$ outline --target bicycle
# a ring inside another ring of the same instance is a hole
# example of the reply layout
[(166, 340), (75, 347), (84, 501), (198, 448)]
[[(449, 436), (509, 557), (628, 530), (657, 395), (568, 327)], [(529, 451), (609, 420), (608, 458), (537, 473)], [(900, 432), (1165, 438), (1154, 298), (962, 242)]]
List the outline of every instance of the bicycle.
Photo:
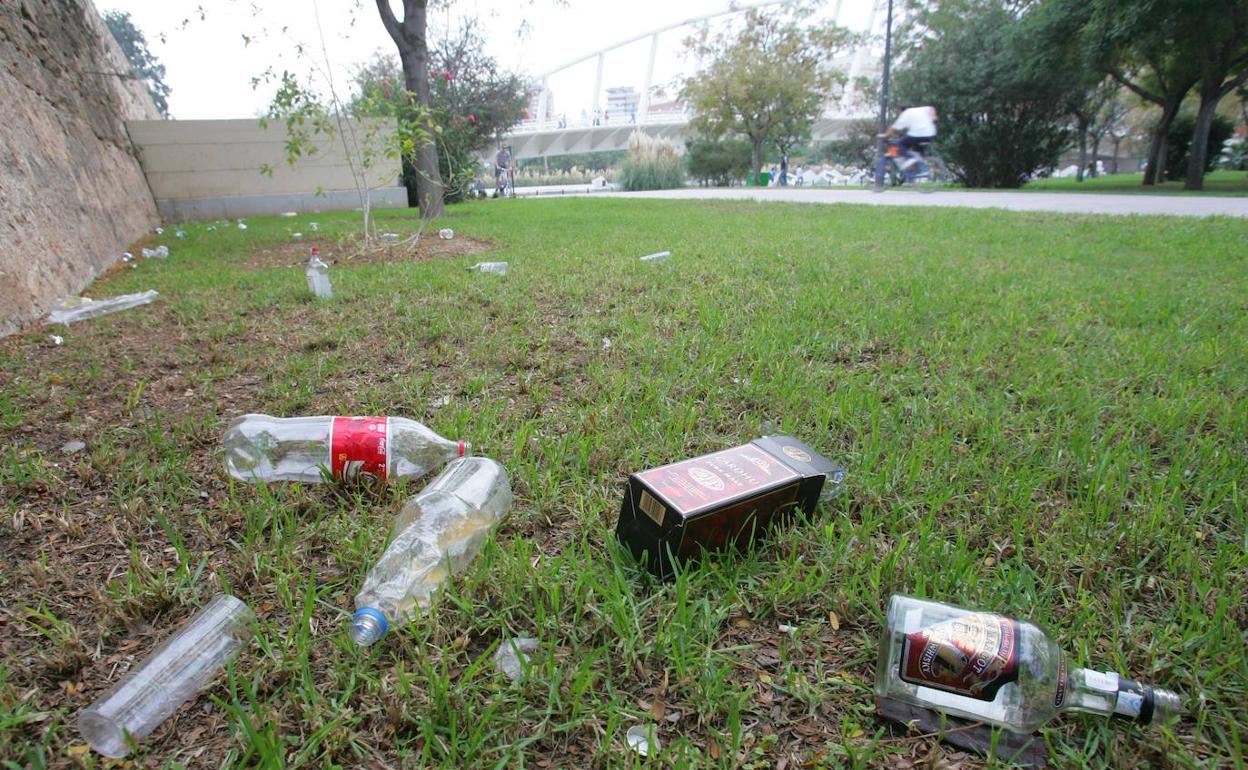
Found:
[[(932, 150), (930, 145), (926, 148), (926, 152), (915, 150), (913, 157), (917, 158), (918, 163), (907, 170), (903, 165), (908, 158), (897, 140), (888, 141), (883, 159), (885, 175), (885, 187), (912, 186), (924, 193), (934, 192), (937, 188), (951, 183), (953, 178), (942, 158)], [(876, 190), (882, 192), (883, 187)]]

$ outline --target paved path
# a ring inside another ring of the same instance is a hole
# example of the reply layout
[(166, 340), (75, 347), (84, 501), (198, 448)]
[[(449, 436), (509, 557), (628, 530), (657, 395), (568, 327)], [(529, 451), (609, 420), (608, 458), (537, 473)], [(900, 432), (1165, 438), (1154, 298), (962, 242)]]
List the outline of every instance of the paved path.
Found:
[[(926, 206), (1003, 209), (1021, 211), (1123, 215), (1158, 215), (1203, 217), (1217, 215), (1248, 218), (1248, 197), (1182, 196), (1135, 194), (1096, 194), (1074, 193), (938, 191), (926, 194), (911, 190), (890, 190), (880, 193), (860, 189), (844, 190), (820, 188), (687, 188), (667, 191), (595, 193), (613, 198), (628, 197), (674, 199), (745, 199), (749, 200), (905, 206)], [(586, 190), (582, 185), (574, 193), (569, 185), (567, 195)]]

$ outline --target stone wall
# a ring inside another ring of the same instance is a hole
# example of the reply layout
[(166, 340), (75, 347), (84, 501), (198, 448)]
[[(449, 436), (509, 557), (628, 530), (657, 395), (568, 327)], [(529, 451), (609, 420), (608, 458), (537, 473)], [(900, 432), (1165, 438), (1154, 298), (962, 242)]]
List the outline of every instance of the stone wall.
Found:
[(159, 118), (144, 85), (130, 74), (129, 66), (90, 0), (0, 0), (0, 336), (44, 316), (56, 297), (80, 292), (104, 269), (116, 262), (126, 247), (157, 223), (156, 207), (128, 137), (124, 120)]

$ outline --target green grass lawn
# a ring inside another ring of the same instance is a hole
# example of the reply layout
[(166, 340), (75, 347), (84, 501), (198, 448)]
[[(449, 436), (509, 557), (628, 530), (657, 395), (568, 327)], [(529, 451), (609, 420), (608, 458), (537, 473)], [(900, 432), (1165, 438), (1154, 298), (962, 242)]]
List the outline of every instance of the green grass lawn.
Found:
[[(103, 766), (78, 737), (73, 717), (215, 591), (233, 591), (261, 616), (256, 637), (228, 673), (140, 745), (142, 766), (263, 767), (957, 767), (976, 763), (874, 717), (871, 687), (882, 612), (890, 592), (908, 592), (1029, 617), (1047, 626), (1077, 663), (1109, 669), (1182, 692), (1190, 711), (1174, 730), (1146, 730), (1093, 717), (1066, 716), (1044, 731), (1056, 767), (1242, 767), (1247, 740), (1248, 516), (1248, 221), (1132, 218), (730, 202), (538, 199), (484, 202), (451, 210), (452, 248), (477, 240), (494, 245), (484, 254), (342, 260), (332, 268), (336, 299), (312, 303), (289, 232), (319, 221), (323, 257), (345, 257), (333, 234), (356, 227), (356, 214), (250, 220), (248, 231), (191, 224), (168, 258), (120, 270), (90, 289), (91, 297), (158, 288), (156, 304), (63, 329), (38, 329), (0, 342), (0, 651), (0, 755), (14, 767)], [(355, 650), (345, 633), (352, 600), (413, 483), (378, 496), (324, 486), (231, 484), (221, 468), (218, 439), (230, 417), (250, 413), (408, 415), (505, 463), (517, 501), (493, 543), (421, 621), (397, 629), (371, 651)], [(850, 468), (845, 494), (750, 554), (712, 558), (668, 585), (649, 579), (615, 543), (613, 531), (627, 473), (752, 440), (772, 422)], [(540, 639), (528, 678), (512, 684), (488, 660), (504, 634)], [(656, 722), (664, 758), (641, 761), (624, 746), (626, 729)], [(464, 270), (479, 259), (510, 261), (504, 278)], [(414, 231), (408, 212), (384, 212), (385, 229)], [(639, 263), (638, 255), (671, 249), (667, 264)], [(60, 450), (74, 438), (89, 444), (77, 455)]]
[(1127, 174), (1109, 175), (1086, 179), (1080, 182), (1074, 178), (1053, 178), (1036, 180), (1025, 184), (1023, 191), (1055, 192), (1147, 194), (1181, 195), (1248, 196), (1248, 171), (1216, 171), (1206, 175), (1203, 190), (1190, 192), (1183, 190), (1183, 181), (1167, 181), (1147, 188), (1141, 184), (1142, 174)]

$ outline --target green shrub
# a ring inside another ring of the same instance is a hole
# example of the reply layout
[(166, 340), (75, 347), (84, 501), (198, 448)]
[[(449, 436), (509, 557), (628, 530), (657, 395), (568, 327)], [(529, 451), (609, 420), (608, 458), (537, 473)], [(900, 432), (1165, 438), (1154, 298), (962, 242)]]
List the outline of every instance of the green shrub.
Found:
[(703, 184), (726, 186), (736, 181), (743, 179), (750, 169), (751, 157), (751, 147), (749, 141), (742, 139), (719, 139), (699, 138), (689, 142), (686, 148), (685, 161), (689, 175)]
[[(1186, 172), (1195, 122), (1195, 114), (1188, 112), (1183, 112), (1172, 122), (1167, 135), (1166, 144), (1165, 177), (1170, 180), (1179, 180), (1184, 178)], [(1212, 171), (1224, 145), (1234, 132), (1234, 124), (1222, 115), (1215, 115), (1208, 137), (1205, 172)]]
[(669, 189), (683, 187), (685, 182), (682, 160), (679, 151), (670, 140), (653, 138), (638, 130), (634, 130), (628, 141), (628, 152), (620, 171), (620, 182), (623, 189), (630, 191)]

